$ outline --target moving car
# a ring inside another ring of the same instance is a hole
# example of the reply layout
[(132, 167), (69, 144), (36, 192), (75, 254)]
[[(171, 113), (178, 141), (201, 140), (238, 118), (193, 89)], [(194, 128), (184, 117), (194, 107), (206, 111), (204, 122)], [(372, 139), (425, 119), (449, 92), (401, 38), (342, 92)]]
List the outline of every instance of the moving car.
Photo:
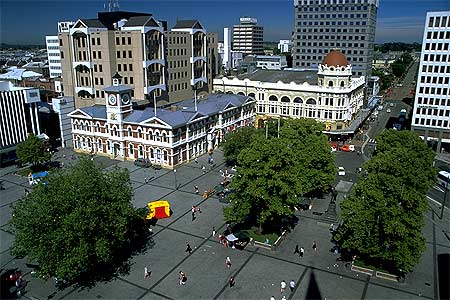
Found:
[(147, 168), (151, 166), (152, 165), (150, 161), (150, 160), (143, 158), (139, 158), (135, 160), (134, 165), (140, 167)]
[(339, 167), (338, 170), (338, 175), (341, 176), (345, 176), (346, 175), (344, 167)]
[(354, 152), (355, 150), (355, 146), (350, 144), (346, 144), (340, 147), (341, 152), (342, 151), (349, 152)]

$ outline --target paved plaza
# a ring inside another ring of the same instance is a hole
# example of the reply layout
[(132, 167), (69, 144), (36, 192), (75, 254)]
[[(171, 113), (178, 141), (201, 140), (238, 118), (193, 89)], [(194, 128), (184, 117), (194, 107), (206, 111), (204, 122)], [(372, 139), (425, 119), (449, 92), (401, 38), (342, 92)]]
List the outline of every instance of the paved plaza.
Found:
[[(201, 157), (197, 163), (191, 162), (179, 167), (176, 173), (170, 170), (157, 170), (135, 167), (132, 162), (120, 162), (97, 156), (94, 161), (106, 169), (120, 167), (129, 169), (134, 192), (133, 204), (137, 207), (144, 207), (148, 201), (163, 199), (170, 202), (173, 214), (170, 218), (159, 220), (153, 228), (151, 243), (146, 251), (130, 258), (130, 271), (107, 282), (98, 282), (92, 287), (71, 287), (61, 290), (57, 289), (51, 279), (46, 281), (32, 277), (24, 259), (11, 257), (9, 253), (14, 237), (10, 232), (7, 224), (11, 217), (10, 205), (23, 196), (25, 188), (29, 188), (27, 179), (14, 174), (16, 169), (12, 167), (0, 169), (0, 177), (6, 190), (0, 190), (0, 237), (1, 271), (17, 268), (24, 272), (24, 278), (28, 283), (23, 297), (27, 299), (268, 299), (272, 296), (279, 300), (285, 295), (287, 299), (436, 299), (438, 284), (436, 259), (438, 254), (449, 253), (450, 244), (444, 233), (449, 228), (448, 213), (444, 223), (431, 212), (440, 208), (431, 204), (426, 216), (424, 231), (427, 249), (413, 273), (408, 274), (404, 283), (396, 283), (353, 272), (336, 260), (337, 256), (330, 251), (333, 245), (330, 240), (329, 224), (320, 216), (327, 208), (331, 198), (314, 199), (312, 211), (297, 212), (300, 222), (275, 251), (270, 251), (249, 245), (243, 250), (224, 248), (211, 233), (213, 225), (220, 233), (226, 226), (222, 214), (223, 205), (215, 195), (205, 200), (195, 193), (194, 186), (198, 185), (200, 192), (216, 185), (221, 181), (220, 170), (226, 170), (221, 152), (217, 151), (212, 155), (216, 164), (212, 169), (207, 162), (207, 156)], [(349, 188), (356, 180), (357, 158), (356, 153), (337, 153), (338, 164), (346, 165), (347, 175), (337, 180), (340, 190), (337, 202), (341, 201)], [(297, 285), (291, 293), (289, 286), (284, 294), (280, 294), (280, 283), (283, 279), (288, 283), (293, 279)], [(195, 204), (202, 209), (195, 220), (191, 221), (191, 208)], [(186, 286), (179, 286), (178, 274), (181, 270), (187, 274)], [(296, 244), (305, 248), (305, 256), (301, 259), (294, 251)], [(64, 150), (55, 155), (67, 165), (75, 160), (61, 158)], [(185, 253), (186, 241), (193, 247), (192, 254)], [(232, 267), (227, 270), (225, 262), (227, 255), (232, 260)], [(146, 265), (151, 272), (151, 278), (143, 278)], [(235, 276), (235, 286), (230, 288), (228, 284), (230, 276)], [(313, 254), (312, 241), (317, 241), (318, 251)], [(204, 164), (206, 172), (201, 171)]]

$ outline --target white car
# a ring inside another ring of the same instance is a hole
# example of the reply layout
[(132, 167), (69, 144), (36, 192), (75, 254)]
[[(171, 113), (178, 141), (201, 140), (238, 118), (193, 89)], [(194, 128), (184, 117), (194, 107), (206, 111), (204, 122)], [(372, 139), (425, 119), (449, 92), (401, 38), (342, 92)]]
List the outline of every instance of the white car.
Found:
[(341, 176), (345, 176), (346, 175), (344, 167), (339, 167), (338, 170), (338, 175)]
[(391, 109), (387, 109), (386, 111), (387, 113), (391, 113)]
[(394, 107), (394, 103), (391, 102), (389, 105), (390, 107)]

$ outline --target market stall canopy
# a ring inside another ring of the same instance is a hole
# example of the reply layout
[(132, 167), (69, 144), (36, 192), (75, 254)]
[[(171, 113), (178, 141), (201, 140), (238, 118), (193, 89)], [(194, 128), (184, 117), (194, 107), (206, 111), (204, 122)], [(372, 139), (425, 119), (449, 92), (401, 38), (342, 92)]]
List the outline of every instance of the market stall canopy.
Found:
[(19, 80), (30, 79), (34, 80), (42, 76), (42, 74), (24, 69), (18, 68), (14, 68), (16, 69), (12, 69), (6, 73), (2, 74), (0, 74), (0, 80)]
[(167, 201), (161, 200), (157, 201), (154, 201), (147, 204), (149, 211), (148, 215), (147, 215), (146, 219), (151, 219), (155, 218), (156, 219), (160, 219), (170, 217), (170, 205)]
[(233, 242), (239, 239), (233, 234), (230, 234), (226, 236), (227, 240), (231, 242)]

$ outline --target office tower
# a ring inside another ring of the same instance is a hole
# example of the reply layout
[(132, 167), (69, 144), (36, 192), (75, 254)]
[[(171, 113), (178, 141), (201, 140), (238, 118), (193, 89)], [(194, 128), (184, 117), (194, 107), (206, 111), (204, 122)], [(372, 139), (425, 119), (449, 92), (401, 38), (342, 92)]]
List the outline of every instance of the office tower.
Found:
[(294, 0), (295, 9), (293, 41), (292, 51), (294, 68), (316, 68), (330, 50), (338, 49), (347, 57), (348, 61), (352, 64), (353, 74), (359, 76), (361, 75), (366, 76), (366, 82), (371, 71), (378, 4), (378, 0)]
[(59, 41), (58, 36), (46, 36), (46, 46), (48, 61), (50, 78), (58, 78), (62, 76), (61, 65), (61, 60), (59, 46)]
[(444, 148), (449, 152), (450, 134), (450, 65), (450, 11), (432, 12), (427, 13), (425, 24), (419, 70), (416, 89), (412, 122), (412, 130), (417, 133), (426, 140), (432, 140), (437, 142), (437, 151), (440, 152)]
[(224, 28), (224, 34), (223, 53), (223, 59), (222, 64), (225, 69), (230, 69), (231, 67), (231, 32), (230, 28)]
[(292, 41), (290, 40), (279, 40), (278, 46), (277, 46), (281, 53), (287, 53), (291, 51), (292, 45)]
[(252, 54), (264, 54), (263, 43), (263, 27), (257, 25), (257, 19), (249, 17), (240, 17), (240, 25), (233, 25), (233, 51), (241, 52), (245, 55)]
[[(160, 21), (150, 14), (118, 11), (99, 12), (96, 19), (80, 19), (73, 24), (68, 31), (59, 33), (64, 89), (64, 95), (74, 97), (75, 108), (97, 104), (105, 104), (105, 95), (104, 88), (112, 84), (111, 79), (116, 72), (121, 75), (123, 84), (131, 86), (133, 90), (131, 97), (140, 104), (152, 104), (156, 101), (159, 106), (193, 97), (194, 92), (192, 85), (203, 91), (208, 91), (208, 76), (212, 76), (214, 70), (207, 68), (207, 39), (206, 32), (198, 21), (192, 22), (181, 21), (168, 33), (166, 21)], [(197, 83), (201, 81), (206, 84)]]

